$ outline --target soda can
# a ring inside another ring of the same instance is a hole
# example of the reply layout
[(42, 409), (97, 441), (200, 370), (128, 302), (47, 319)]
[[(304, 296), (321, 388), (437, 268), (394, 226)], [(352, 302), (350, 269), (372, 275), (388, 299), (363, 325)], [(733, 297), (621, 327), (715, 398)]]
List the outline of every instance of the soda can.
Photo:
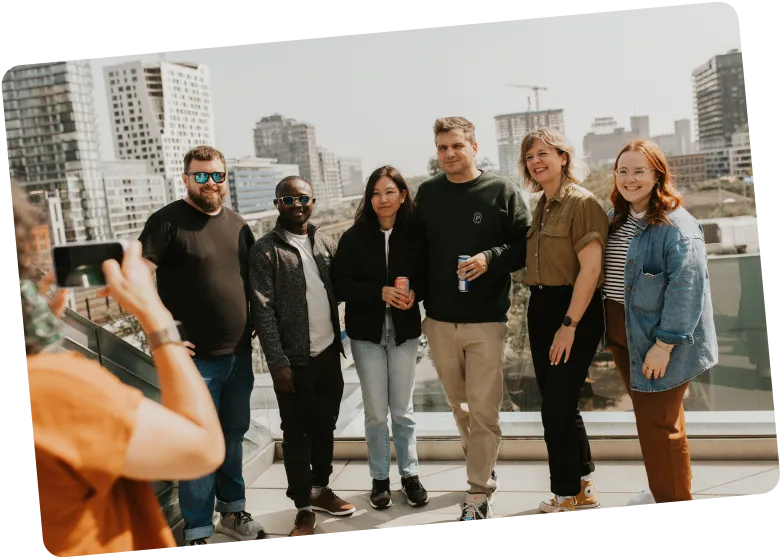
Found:
[[(461, 279), (459, 276), (458, 286), (459, 292), (469, 292), (469, 281), (465, 279)], [(465, 255), (459, 255), (458, 258), (458, 266), (462, 262), (466, 261), (471, 258), (471, 256)]]
[(403, 290), (406, 294), (408, 296), (410, 292), (410, 283), (408, 277), (396, 277), (394, 283), (394, 287), (398, 289)]

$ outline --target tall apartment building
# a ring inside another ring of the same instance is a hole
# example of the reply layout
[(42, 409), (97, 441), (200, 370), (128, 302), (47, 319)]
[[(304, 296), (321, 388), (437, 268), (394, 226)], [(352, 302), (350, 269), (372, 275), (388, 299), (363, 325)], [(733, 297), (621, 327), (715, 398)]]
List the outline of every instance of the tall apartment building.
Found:
[(41, 205), (52, 221), (52, 240), (56, 243), (105, 239), (110, 237), (109, 221), (104, 193), (99, 176), (99, 150), (96, 117), (92, 99), (93, 80), (89, 61), (70, 61), (42, 64), (16, 66), (5, 74), (2, 81), (2, 89), (10, 171), (12, 177), (22, 183), (33, 201)]
[(565, 133), (563, 111), (562, 109), (555, 109), (499, 115), (494, 117), (499, 156), (499, 168), (502, 175), (518, 177), (518, 163), (522, 138), (529, 132), (542, 127), (549, 127)]
[(285, 117), (279, 114), (263, 117), (255, 126), (254, 133), (255, 157), (259, 158), (275, 159), (282, 164), (294, 164), (299, 167), (300, 175), (311, 183), (317, 191), (322, 184), (322, 174), (314, 127), (310, 124)]
[(357, 157), (338, 157), (339, 161), (339, 168), (341, 176), (342, 190), (343, 196), (348, 197), (346, 196), (362, 195), (365, 187), (365, 182), (363, 178), (362, 165), (361, 159)]
[(737, 48), (725, 54), (715, 56), (692, 72), (694, 113), (696, 118), (696, 133), (700, 150), (731, 147), (731, 135), (748, 125), (742, 54)]
[(118, 239), (137, 239), (150, 215), (165, 205), (166, 193), (165, 181), (162, 175), (155, 173), (149, 164), (142, 160), (122, 160), (101, 163), (101, 177), (106, 197), (112, 236)]
[(227, 160), (229, 200), (229, 204), (232, 209), (243, 215), (275, 210), (274, 203), (276, 186), (281, 179), (287, 176), (299, 175), (299, 169), (297, 165), (291, 164), (279, 164), (273, 159), (265, 159), (250, 157)]
[(687, 155), (693, 153), (691, 126), (691, 122), (688, 118), (674, 121), (675, 136), (677, 136), (679, 156)]
[(114, 148), (117, 158), (147, 161), (156, 172), (164, 177), (166, 184), (166, 203), (185, 197), (186, 190), (181, 179), (183, 159), (187, 151), (198, 145), (215, 145), (214, 122), (210, 85), (209, 68), (203, 65), (162, 61), (151, 64), (135, 61), (103, 68), (104, 72), (110, 119), (112, 124)]
[(323, 187), (317, 194), (317, 198), (325, 201), (325, 206), (330, 207), (339, 202), (343, 196), (343, 192), (341, 174), (339, 159), (335, 154), (323, 147), (318, 147), (318, 153), (322, 175), (321, 182)]

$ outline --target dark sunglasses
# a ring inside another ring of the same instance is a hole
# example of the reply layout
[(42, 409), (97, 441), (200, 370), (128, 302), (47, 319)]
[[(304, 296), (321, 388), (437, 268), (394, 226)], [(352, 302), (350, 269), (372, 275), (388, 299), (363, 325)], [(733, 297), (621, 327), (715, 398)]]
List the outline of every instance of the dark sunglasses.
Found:
[(291, 196), (286, 196), (278, 198), (284, 205), (289, 207), (294, 205), (295, 201), (298, 200), (301, 205), (307, 205), (312, 198), (307, 195), (302, 195), (297, 197)]
[(184, 174), (194, 176), (196, 183), (200, 184), (204, 184), (208, 182), (209, 177), (211, 177), (215, 183), (224, 183), (226, 176), (226, 172), (214, 172), (210, 173), (206, 172), (187, 172)]

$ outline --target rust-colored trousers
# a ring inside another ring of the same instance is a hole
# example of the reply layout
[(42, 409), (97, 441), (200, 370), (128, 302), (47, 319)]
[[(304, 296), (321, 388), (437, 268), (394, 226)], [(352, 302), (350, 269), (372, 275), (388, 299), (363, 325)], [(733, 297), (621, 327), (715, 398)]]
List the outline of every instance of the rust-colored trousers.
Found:
[(624, 305), (606, 298), (605, 302), (606, 336), (608, 349), (612, 352), (615, 364), (632, 401), (640, 444), (650, 488), (656, 503), (691, 500), (691, 471), (689, 447), (686, 432), (683, 399), (688, 382), (667, 391), (649, 393), (630, 390), (630, 361), (627, 341)]

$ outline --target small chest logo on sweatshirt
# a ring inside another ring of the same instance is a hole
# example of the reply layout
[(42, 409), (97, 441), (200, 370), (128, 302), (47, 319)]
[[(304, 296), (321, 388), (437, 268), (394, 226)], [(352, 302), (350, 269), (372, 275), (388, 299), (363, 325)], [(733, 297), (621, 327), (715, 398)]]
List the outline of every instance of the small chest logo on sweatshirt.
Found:
[(480, 212), (476, 212), (473, 217), (473, 222), (476, 224), (480, 224), (482, 221), (482, 215)]

